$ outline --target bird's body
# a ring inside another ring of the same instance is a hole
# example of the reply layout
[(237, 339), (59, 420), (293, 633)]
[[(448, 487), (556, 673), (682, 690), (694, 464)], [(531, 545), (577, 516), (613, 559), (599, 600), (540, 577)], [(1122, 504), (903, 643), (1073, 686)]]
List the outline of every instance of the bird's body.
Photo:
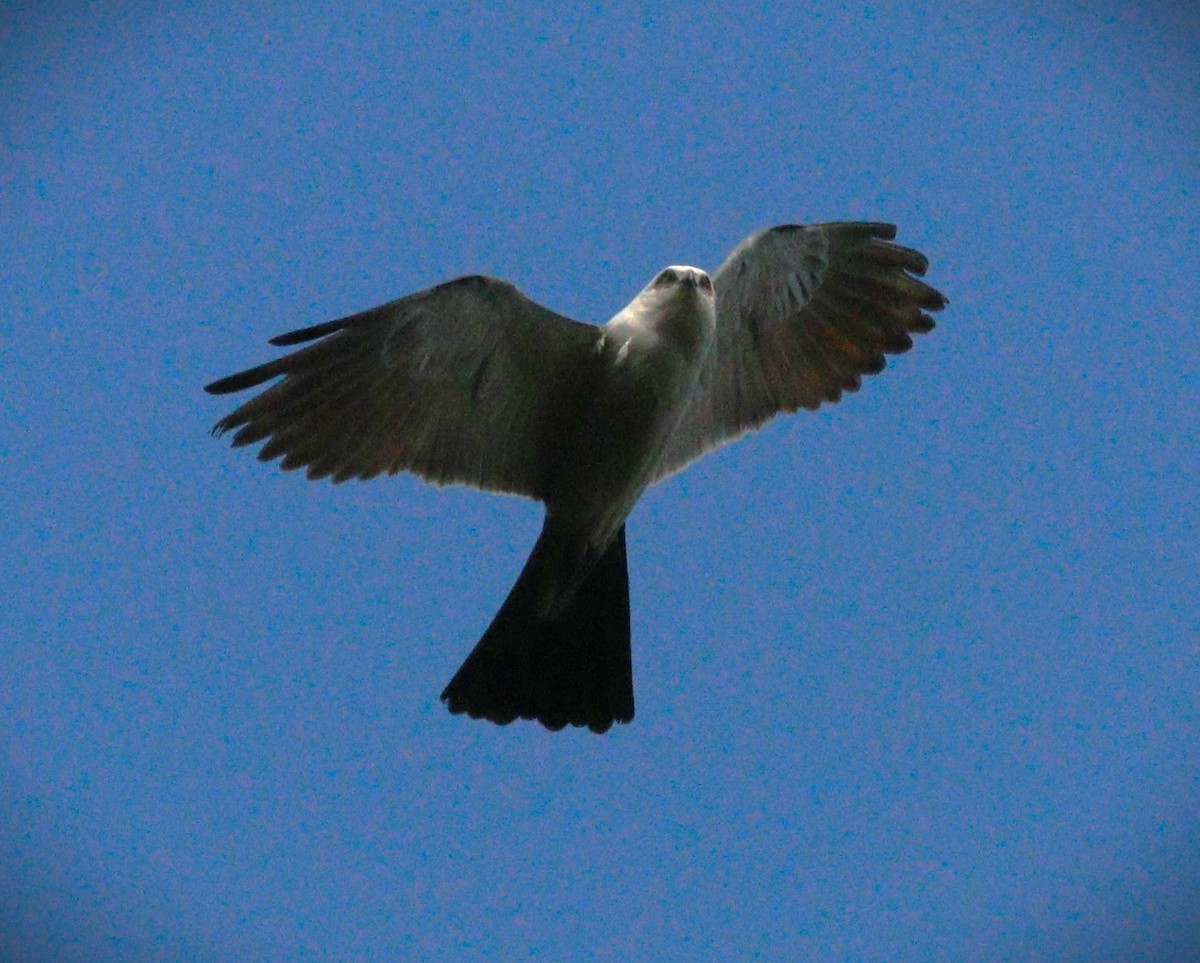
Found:
[(265, 441), (260, 459), (284, 455), (283, 468), (307, 466), (309, 477), (367, 477), (407, 469), (438, 483), (452, 481), (539, 498), (547, 508), (543, 528), (527, 564), (491, 625), (442, 695), (452, 711), (505, 723), (519, 717), (537, 719), (551, 729), (574, 723), (600, 731), (634, 716), (624, 522), (647, 486), (779, 412), (816, 406), (858, 386), (861, 374), (882, 370), (884, 353), (907, 350), (910, 333), (932, 329), (926, 310), (939, 310), (946, 299), (912, 276), (926, 269), (920, 254), (887, 242), (895, 228), (875, 223), (772, 228), (745, 239), (713, 276), (685, 265), (666, 268), (602, 328), (581, 324), (543, 309), (507, 283), (480, 277), (463, 278), (342, 320), (281, 336), (272, 343), (290, 345), (323, 339), (276, 361), (208, 385), (209, 392), (224, 394), (285, 377), (217, 423), (216, 432), (237, 428), (234, 445)]
[(608, 546), (654, 475), (665, 441), (673, 431), (692, 392), (713, 338), (715, 319), (713, 290), (708, 275), (696, 268), (667, 268), (628, 305), (603, 327), (598, 347), (598, 382), (577, 425), (566, 433), (567, 438), (546, 499), (547, 521), (586, 540), (593, 551), (601, 551)]

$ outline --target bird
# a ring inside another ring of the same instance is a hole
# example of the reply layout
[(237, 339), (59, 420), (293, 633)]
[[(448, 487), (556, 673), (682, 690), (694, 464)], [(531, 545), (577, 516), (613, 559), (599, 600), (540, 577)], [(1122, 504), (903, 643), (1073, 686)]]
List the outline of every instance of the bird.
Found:
[(712, 274), (686, 264), (666, 267), (603, 326), (578, 321), (545, 308), (505, 280), (482, 275), (461, 277), (347, 317), (276, 336), (269, 343), (298, 350), (205, 386), (218, 396), (272, 383), (214, 424), (214, 436), (232, 432), (233, 447), (262, 443), (257, 459), (335, 483), (406, 471), (436, 484), (459, 484), (536, 499), (544, 505), (543, 526), (526, 563), (493, 620), (440, 696), (451, 712), (504, 725), (521, 717), (556, 731), (572, 725), (601, 733), (634, 717), (630, 605), (625, 529), (627, 518), (645, 490), (718, 446), (739, 438), (777, 415), (836, 401), (885, 367), (885, 355), (906, 352), (949, 301), (923, 280), (929, 262), (922, 253), (894, 242), (897, 226), (878, 221), (775, 225), (744, 238)]

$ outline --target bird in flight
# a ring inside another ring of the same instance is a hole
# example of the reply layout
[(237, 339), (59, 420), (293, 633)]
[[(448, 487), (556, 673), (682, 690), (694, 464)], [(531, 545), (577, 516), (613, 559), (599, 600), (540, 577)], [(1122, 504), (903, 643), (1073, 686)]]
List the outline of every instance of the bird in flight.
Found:
[(274, 337), (271, 344), (302, 349), (205, 386), (213, 395), (237, 392), (281, 378), (215, 424), (214, 435), (232, 431), (234, 447), (264, 442), (257, 458), (338, 482), (407, 470), (427, 480), (527, 496), (545, 504), (544, 525), (529, 558), (498, 614), (440, 696), (452, 711), (502, 724), (524, 717), (555, 731), (571, 724), (600, 732), (634, 717), (625, 521), (644, 490), (709, 451), (761, 425), (776, 414), (835, 401), (884, 367), (886, 354), (906, 351), (948, 301), (920, 279), (928, 265), (923, 254), (892, 242), (897, 228), (881, 222), (776, 226), (747, 236), (712, 275), (692, 266), (667, 266), (603, 327), (582, 323), (552, 312), (504, 281), (484, 276), (462, 277), (354, 315)]

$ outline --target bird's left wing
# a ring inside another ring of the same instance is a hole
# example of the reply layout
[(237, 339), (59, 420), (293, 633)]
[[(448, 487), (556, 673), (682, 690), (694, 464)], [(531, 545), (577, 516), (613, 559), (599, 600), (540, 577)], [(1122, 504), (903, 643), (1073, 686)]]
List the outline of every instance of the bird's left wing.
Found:
[(785, 225), (755, 233), (741, 242), (712, 276), (717, 300), (717, 324), (713, 346), (701, 370), (697, 387), (662, 455), (655, 478), (660, 479), (679, 470), (714, 447), (737, 438), (776, 415), (839, 400), (843, 392), (857, 390), (863, 375), (882, 371), (886, 354), (909, 350), (912, 334), (932, 330), (934, 323), (928, 312), (938, 311), (948, 302), (939, 292), (916, 278), (925, 272), (928, 260), (917, 251), (892, 243), (896, 227), (879, 223), (829, 223), (805, 226)]
[(335, 482), (406, 470), (437, 483), (459, 483), (543, 499), (564, 435), (573, 427), (598, 369), (601, 329), (563, 317), (535, 303), (506, 281), (471, 275), (349, 317), (278, 336), (271, 343), (282, 346), (317, 342), (276, 360), (205, 386), (208, 393), (226, 394), (283, 378), (215, 424), (214, 434), (235, 430), (234, 446), (265, 442), (257, 457), (265, 462), (282, 455), (284, 470), (306, 466), (308, 478), (331, 477)]

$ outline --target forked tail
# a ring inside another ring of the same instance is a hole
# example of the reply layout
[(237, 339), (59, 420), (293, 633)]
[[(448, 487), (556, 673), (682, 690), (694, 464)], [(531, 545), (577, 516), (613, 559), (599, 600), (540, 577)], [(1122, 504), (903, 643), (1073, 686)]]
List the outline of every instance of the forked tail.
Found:
[(538, 617), (539, 586), (545, 584), (542, 566), (563, 560), (564, 546), (546, 525), (511, 592), (484, 635), (440, 696), (451, 711), (505, 725), (517, 718), (535, 719), (553, 731), (569, 725), (585, 726), (600, 734), (615, 722), (629, 722), (634, 717), (628, 579), (624, 526), (561, 612), (545, 620)]

